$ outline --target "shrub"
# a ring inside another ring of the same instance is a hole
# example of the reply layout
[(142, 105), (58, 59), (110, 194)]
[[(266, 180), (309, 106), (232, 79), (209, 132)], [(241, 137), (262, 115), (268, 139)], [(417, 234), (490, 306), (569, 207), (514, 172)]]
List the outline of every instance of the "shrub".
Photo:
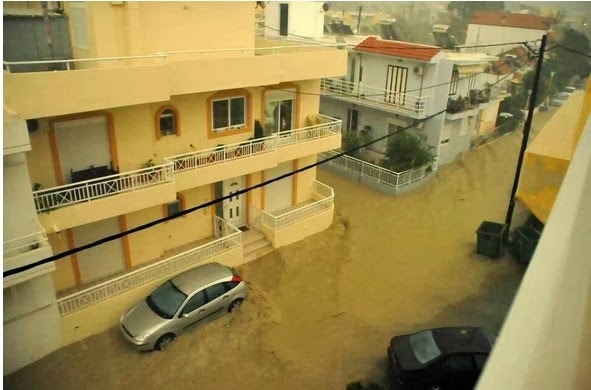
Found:
[(435, 157), (431, 147), (426, 144), (424, 135), (420, 135), (407, 132), (402, 132), (389, 138), (386, 155), (381, 165), (386, 168), (396, 172), (400, 172), (419, 167), (429, 163), (433, 161)]

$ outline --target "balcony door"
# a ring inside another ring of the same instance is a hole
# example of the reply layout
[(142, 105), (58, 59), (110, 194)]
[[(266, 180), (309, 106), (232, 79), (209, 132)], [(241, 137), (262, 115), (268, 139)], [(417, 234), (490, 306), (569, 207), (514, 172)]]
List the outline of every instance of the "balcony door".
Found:
[[(265, 205), (264, 203), (265, 210), (271, 213), (278, 214), (282, 213), (290, 209), (292, 205), (293, 185), (294, 176), (289, 176), (287, 177), (272, 183), (265, 186)], [(289, 161), (278, 165), (278, 166), (265, 171), (265, 180), (269, 180), (291, 172), (293, 171), (293, 162)]]
[(295, 117), (296, 107), (295, 90), (286, 91), (278, 91), (274, 90), (265, 92), (265, 135), (268, 136), (274, 133), (292, 130), (295, 126)]
[[(87, 283), (112, 275), (125, 270), (125, 260), (122, 241), (120, 238), (77, 253), (78, 264), (82, 282)], [(74, 244), (77, 247), (88, 244), (100, 239), (120, 232), (119, 218), (111, 218), (104, 220), (72, 228), (72, 232)]]
[(389, 65), (388, 67), (386, 79), (385, 97), (384, 98), (386, 102), (392, 103), (400, 105), (404, 105), (405, 101), (405, 97), (407, 86), (408, 72), (408, 68), (396, 66)]
[(289, 9), (289, 4), (284, 3), (279, 5), (280, 6), (279, 11), (280, 12), (279, 19), (280, 24), (279, 27), (279, 34), (282, 36), (286, 36), (288, 35), (288, 31)]
[(110, 150), (109, 131), (106, 116), (95, 116), (97, 117), (86, 118), (57, 122), (53, 124), (58, 156), (53, 156), (60, 161), (63, 184), (72, 183), (72, 172), (76, 173), (82, 171), (89, 169), (91, 166), (96, 168), (103, 167), (111, 168), (111, 163), (112, 159)]
[(224, 197), (232, 195), (229, 199), (225, 199), (222, 203), (223, 211), (223, 219), (235, 226), (239, 228), (246, 224), (246, 209), (245, 198), (246, 194), (236, 195), (237, 192), (245, 188), (245, 178), (243, 176), (223, 181), (223, 195)]

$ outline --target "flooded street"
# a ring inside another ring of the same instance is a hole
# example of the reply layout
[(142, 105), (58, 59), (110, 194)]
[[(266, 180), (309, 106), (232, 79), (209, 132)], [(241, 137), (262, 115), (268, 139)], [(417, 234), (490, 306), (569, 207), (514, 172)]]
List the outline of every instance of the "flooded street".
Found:
[(484, 326), (498, 333), (525, 269), (507, 254), (496, 261), (476, 254), (476, 230), (483, 220), (504, 222), (521, 139), (519, 130), (467, 153), (463, 160), (441, 167), (433, 178), (418, 189), (394, 198), (319, 169), (317, 179), (335, 189), (336, 218), (330, 229), (300, 242), (280, 249), (238, 268), (239, 273), (251, 284), (251, 294), (238, 311), (182, 335), (163, 352), (139, 353), (126, 344), (116, 328), (64, 348), (4, 378), (4, 387), (12, 389), (148, 389), (171, 388), (232, 389), (344, 389), (347, 383), (358, 380), (372, 380), (386, 385), (385, 358), (387, 344), (393, 335), (431, 327), (458, 325)]

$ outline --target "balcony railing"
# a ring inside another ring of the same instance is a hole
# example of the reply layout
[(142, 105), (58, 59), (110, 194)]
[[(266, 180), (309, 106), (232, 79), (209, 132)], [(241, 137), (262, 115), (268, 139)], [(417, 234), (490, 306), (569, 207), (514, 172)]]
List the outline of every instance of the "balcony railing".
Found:
[(166, 157), (164, 160), (174, 165), (174, 172), (181, 172), (220, 163), (239, 159), (269, 152), (276, 151), (278, 147), (282, 147), (338, 134), (341, 132), (342, 120), (341, 120), (318, 114), (316, 116), (322, 123), (301, 128), (276, 133), (266, 137), (233, 144), (222, 145), (212, 148)]
[(70, 184), (62, 186), (41, 190), (33, 192), (36, 208), (38, 212), (48, 211), (57, 208), (97, 199), (113, 195), (135, 191), (139, 189), (171, 181), (174, 179), (173, 174), (173, 165), (170, 163), (128, 172)]
[[(367, 177), (376, 182), (386, 184), (397, 189), (404, 186), (412, 183), (423, 178), (429, 173), (432, 168), (433, 164), (427, 164), (420, 167), (400, 172), (391, 171), (387, 169), (347, 155), (342, 156), (331, 160), (327, 163), (345, 170), (356, 173), (361, 176)], [(328, 158), (337, 155), (337, 152), (330, 151), (321, 154), (319, 158)]]
[(366, 101), (387, 108), (395, 109), (402, 112), (419, 115), (424, 115), (426, 111), (426, 104), (427, 96), (419, 96), (382, 89), (365, 85), (361, 83), (355, 83), (340, 79), (332, 78), (321, 79), (321, 90), (328, 93), (353, 99)]
[(261, 225), (271, 230), (276, 231), (297, 223), (311, 217), (319, 214), (333, 207), (334, 201), (334, 193), (333, 189), (315, 180), (314, 185), (314, 192), (321, 200), (316, 200), (311, 203), (279, 215), (275, 215), (266, 211), (258, 209), (254, 206), (250, 206), (255, 220), (255, 225)]
[(51, 69), (61, 69), (65, 71), (72, 71), (76, 70), (76, 64), (84, 64), (84, 70), (93, 65), (96, 67), (103, 66), (102, 64), (109, 64), (112, 66), (129, 66), (153, 64), (155, 63), (162, 64), (170, 61), (179, 56), (196, 55), (201, 55), (204, 59), (208, 55), (213, 56), (222, 54), (239, 55), (274, 55), (284, 53), (302, 52), (321, 48), (325, 48), (329, 49), (342, 47), (342, 44), (330, 43), (317, 43), (311, 44), (307, 44), (261, 47), (234, 48), (164, 52), (144, 55), (132, 56), (106, 57), (71, 59), (41, 60), (27, 61), (3, 61), (3, 68), (8, 72), (18, 72), (19, 68), (28, 67), (35, 65), (43, 65), (47, 66)]
[(167, 157), (163, 159), (173, 165), (175, 172), (179, 172), (238, 159), (245, 157), (252, 156), (273, 151), (275, 151), (277, 146), (277, 140), (275, 136), (272, 136), (239, 143), (230, 144), (183, 154)]
[(334, 118), (319, 114), (315, 116), (323, 123), (297, 129), (286, 131), (276, 133), (278, 146), (280, 147), (334, 135), (341, 133), (342, 121)]
[(40, 225), (36, 218), (33, 218), (28, 225), (30, 228), (31, 233), (24, 236), (9, 240), (3, 242), (3, 252), (4, 258), (15, 256), (38, 248), (43, 245), (48, 245), (48, 240), (45, 229)]
[(202, 262), (230, 249), (241, 246), (241, 231), (222, 219), (216, 216), (215, 234), (216, 240), (147, 266), (59, 299), (57, 302), (61, 315), (66, 315), (84, 308), (147, 283), (161, 278)]

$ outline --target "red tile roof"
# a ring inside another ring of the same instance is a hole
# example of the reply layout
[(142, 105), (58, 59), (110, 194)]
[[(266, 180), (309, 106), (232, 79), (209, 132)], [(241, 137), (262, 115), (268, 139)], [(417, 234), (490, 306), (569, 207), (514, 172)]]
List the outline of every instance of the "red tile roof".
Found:
[(442, 51), (440, 47), (424, 45), (398, 41), (384, 40), (374, 37), (368, 37), (354, 48), (355, 51), (393, 56), (397, 57), (413, 59), (423, 61), (429, 61), (436, 55)]
[(497, 11), (491, 11), (489, 12), (476, 12), (471, 20), (470, 24), (490, 25), (508, 27), (529, 29), (542, 30), (548, 30), (555, 19), (548, 17), (542, 17), (531, 14), (524, 14), (508, 13)]

